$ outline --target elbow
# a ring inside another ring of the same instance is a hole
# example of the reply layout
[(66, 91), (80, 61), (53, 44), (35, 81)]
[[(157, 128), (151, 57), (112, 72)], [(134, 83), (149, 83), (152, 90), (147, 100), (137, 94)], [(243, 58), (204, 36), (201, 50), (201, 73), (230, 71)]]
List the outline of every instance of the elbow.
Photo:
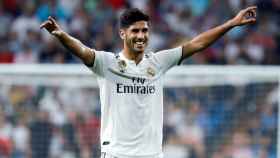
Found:
[(189, 57), (198, 52), (200, 52), (208, 47), (210, 44), (205, 41), (201, 40), (201, 37), (200, 39), (196, 38), (186, 43), (183, 47), (183, 52), (184, 56), (183, 54), (184, 58), (185, 58)]

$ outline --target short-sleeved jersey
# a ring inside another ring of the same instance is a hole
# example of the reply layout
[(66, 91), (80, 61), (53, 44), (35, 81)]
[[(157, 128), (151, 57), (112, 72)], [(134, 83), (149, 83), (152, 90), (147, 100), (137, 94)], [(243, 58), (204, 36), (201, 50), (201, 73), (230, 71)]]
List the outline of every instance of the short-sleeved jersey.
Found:
[(179, 63), (182, 55), (182, 47), (178, 47), (176, 48), (160, 51), (156, 53), (151, 52), (144, 55), (142, 60), (137, 64), (133, 61), (126, 58), (122, 53), (114, 54), (109, 52), (95, 51), (95, 58), (94, 65), (90, 69), (98, 76), (97, 78), (100, 90), (101, 110), (101, 129), (100, 133), (101, 141), (101, 148), (102, 152), (107, 152), (117, 157), (130, 156), (151, 156), (159, 154), (162, 154), (162, 140), (163, 118), (163, 84), (162, 75), (169, 69)]

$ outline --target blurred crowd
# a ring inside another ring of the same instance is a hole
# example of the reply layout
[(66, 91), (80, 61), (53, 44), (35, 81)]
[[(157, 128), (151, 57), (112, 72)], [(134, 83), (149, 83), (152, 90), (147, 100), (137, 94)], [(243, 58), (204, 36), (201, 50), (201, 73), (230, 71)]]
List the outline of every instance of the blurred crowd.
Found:
[[(182, 64), (229, 64), (233, 65), (250, 64), (276, 65), (280, 64), (280, 36), (279, 32), (280, 18), (280, 0), (134, 0), (0, 0), (0, 63), (81, 63), (78, 59), (73, 56), (55, 39), (44, 30), (40, 30), (39, 25), (50, 16), (54, 16), (64, 30), (80, 40), (88, 46), (100, 50), (119, 52), (123, 46), (118, 34), (118, 16), (125, 8), (134, 7), (140, 8), (151, 16), (152, 30), (150, 38), (149, 50), (155, 51), (174, 47), (198, 34), (224, 22), (235, 15), (239, 10), (250, 5), (258, 5), (258, 23), (253, 26), (240, 27), (233, 29), (211, 47), (187, 60)], [(178, 88), (165, 88), (164, 148), (165, 158), (244, 158), (276, 158), (277, 122), (278, 108), (276, 84), (253, 84), (244, 86), (225, 86)], [(9, 86), (0, 84), (0, 158), (98, 158), (99, 154), (100, 105), (97, 88), (87, 88), (23, 86)]]
[(151, 24), (152, 29), (149, 50), (155, 51), (163, 49), (175, 47), (179, 44), (192, 38), (200, 33), (220, 24), (233, 17), (238, 11), (251, 5), (258, 5), (258, 23), (253, 26), (237, 27), (228, 33), (212, 47), (184, 62), (184, 64), (263, 64), (276, 65), (280, 64), (279, 57), (280, 44), (279, 27), (280, 4), (279, 0), (143, 0), (139, 1), (129, 0), (1, 0), (0, 5), (0, 63), (75, 63), (79, 61), (63, 48), (59, 42), (53, 38), (44, 30), (40, 30), (39, 25), (49, 16), (53, 16), (59, 23), (65, 31), (82, 41), (85, 44), (98, 50), (104, 50), (117, 53), (122, 49), (122, 43), (118, 34), (118, 17), (125, 8), (129, 8), (136, 7), (141, 9), (151, 16)]
[(275, 84), (249, 84), (242, 86), (233, 86), (229, 85), (204, 87), (180, 88), (179, 89), (171, 88), (166, 90), (165, 108), (167, 108), (165, 116), (164, 127), (164, 148), (165, 158), (254, 158), (276, 158), (277, 124), (278, 103), (277, 96), (278, 92)]
[(98, 158), (100, 153), (99, 149), (100, 110), (100, 107), (98, 95), (98, 89), (82, 89), (67, 87), (60, 88), (58, 87), (22, 86), (1, 86), (0, 103), (0, 158), (91, 158)]

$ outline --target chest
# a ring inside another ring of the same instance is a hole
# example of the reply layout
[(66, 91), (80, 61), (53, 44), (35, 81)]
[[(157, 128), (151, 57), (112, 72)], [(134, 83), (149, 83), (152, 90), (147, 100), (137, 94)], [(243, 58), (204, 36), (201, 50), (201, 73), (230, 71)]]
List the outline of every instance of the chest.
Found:
[(150, 84), (155, 81), (161, 76), (161, 72), (160, 67), (155, 64), (152, 59), (150, 59), (144, 58), (140, 63), (136, 65), (135, 63), (128, 61), (120, 59), (116, 59), (112, 62), (110, 64), (108, 68), (108, 76), (111, 80), (111, 82), (118, 83), (122, 83), (140, 85), (146, 85)]

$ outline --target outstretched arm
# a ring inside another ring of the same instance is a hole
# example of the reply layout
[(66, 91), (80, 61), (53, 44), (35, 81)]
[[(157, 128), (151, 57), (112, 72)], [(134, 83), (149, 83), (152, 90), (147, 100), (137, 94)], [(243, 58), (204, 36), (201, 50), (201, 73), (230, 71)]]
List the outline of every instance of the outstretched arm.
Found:
[(48, 32), (54, 36), (68, 49), (76, 56), (80, 58), (86, 65), (93, 65), (95, 54), (93, 50), (83, 44), (78, 40), (71, 36), (67, 33), (62, 30), (55, 20), (51, 17), (49, 17), (48, 20), (47, 20), (40, 25), (40, 29), (45, 28)]
[(184, 59), (208, 47), (209, 46), (222, 36), (231, 29), (236, 26), (238, 26), (255, 23), (256, 21), (256, 11), (257, 7), (256, 6), (252, 6), (240, 11), (236, 16), (223, 24), (207, 31), (197, 36), (190, 41), (184, 44), (183, 45), (183, 52), (182, 59)]

